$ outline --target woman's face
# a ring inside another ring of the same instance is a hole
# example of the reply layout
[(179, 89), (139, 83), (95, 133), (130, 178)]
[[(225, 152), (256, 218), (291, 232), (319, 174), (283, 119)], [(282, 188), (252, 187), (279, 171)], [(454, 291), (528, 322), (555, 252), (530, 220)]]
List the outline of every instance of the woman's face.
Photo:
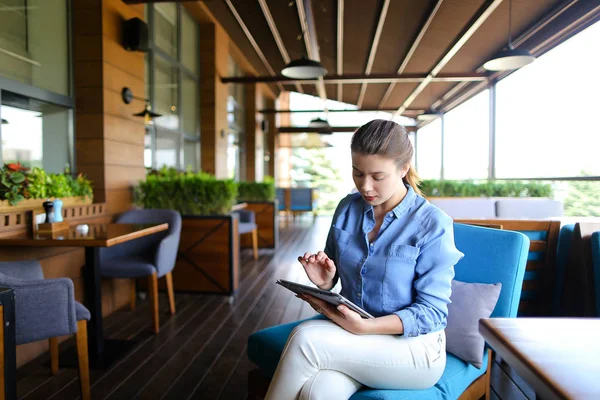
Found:
[(408, 165), (401, 169), (397, 168), (395, 160), (377, 155), (368, 155), (352, 152), (353, 176), (354, 181), (357, 188), (367, 203), (373, 206), (380, 205), (395, 197), (400, 196), (399, 201), (403, 197), (406, 190), (402, 182), (402, 179), (409, 169)]

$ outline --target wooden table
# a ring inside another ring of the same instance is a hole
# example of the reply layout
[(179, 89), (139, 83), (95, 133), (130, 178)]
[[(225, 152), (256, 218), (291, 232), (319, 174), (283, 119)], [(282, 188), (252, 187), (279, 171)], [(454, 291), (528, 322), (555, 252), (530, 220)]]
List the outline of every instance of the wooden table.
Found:
[(522, 376), (535, 391), (536, 395), (545, 400), (556, 399), (600, 399), (600, 319), (550, 318), (492, 318), (480, 320), (479, 331), (495, 351)]
[(83, 269), (84, 287), (84, 304), (91, 313), (91, 318), (88, 324), (88, 347), (91, 367), (105, 368), (118, 358), (132, 346), (119, 341), (105, 341), (103, 334), (101, 279), (99, 267), (99, 249), (109, 247), (168, 229), (168, 224), (151, 225), (131, 224), (114, 224), (89, 224), (87, 232), (79, 230), (74, 225), (66, 231), (43, 234), (35, 232), (29, 232), (0, 238), (0, 246), (45, 247), (85, 247), (85, 265)]

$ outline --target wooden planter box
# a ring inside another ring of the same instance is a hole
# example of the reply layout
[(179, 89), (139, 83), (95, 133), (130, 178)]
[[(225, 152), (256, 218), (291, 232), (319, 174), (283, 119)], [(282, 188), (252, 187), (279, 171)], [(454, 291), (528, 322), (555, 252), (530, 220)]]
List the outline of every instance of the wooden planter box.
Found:
[[(277, 200), (269, 202), (245, 202), (249, 205), (245, 209), (255, 212), (256, 221), (258, 228), (258, 248), (276, 248), (278, 243), (278, 205)], [(252, 247), (252, 240), (251, 235), (243, 235), (240, 239), (242, 248), (248, 248)]]
[[(9, 213), (24, 210), (28, 210), (43, 211), (43, 207), (42, 205), (47, 199), (26, 199), (13, 206), (9, 204), (8, 200), (0, 200), (0, 213)], [(74, 197), (65, 197), (60, 199), (63, 201), (63, 208), (68, 207), (79, 206), (84, 205), (88, 205), (93, 203), (93, 199), (88, 198)], [(51, 198), (49, 199), (53, 200), (56, 198)]]
[(216, 216), (183, 216), (181, 234), (176, 265), (173, 271), (173, 282), (175, 291), (216, 293), (233, 295), (238, 288), (240, 279), (238, 217), (231, 215), (218, 215)]

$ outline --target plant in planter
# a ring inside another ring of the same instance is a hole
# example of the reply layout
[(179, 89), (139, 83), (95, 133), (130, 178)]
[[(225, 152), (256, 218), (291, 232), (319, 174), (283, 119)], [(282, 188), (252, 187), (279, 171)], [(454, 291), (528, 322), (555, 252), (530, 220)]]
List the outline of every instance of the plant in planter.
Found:
[(173, 169), (164, 169), (150, 172), (144, 181), (140, 181), (138, 186), (135, 190), (135, 202), (145, 208), (165, 208), (177, 210), (183, 215), (221, 215), (229, 213), (235, 201), (237, 194), (237, 184), (232, 180), (219, 180), (211, 175), (201, 172), (196, 173), (190, 172), (179, 172)]
[[(29, 171), (29, 169), (17, 163), (18, 164), (6, 164), (0, 170), (1, 180), (2, 184), (0, 188), (0, 200), (7, 200), (10, 206), (15, 206), (24, 200), (31, 199), (37, 199), (44, 200), (48, 198), (59, 198), (80, 197), (84, 199), (92, 199), (93, 195), (92, 185), (90, 181), (81, 174), (74, 178), (68, 174), (48, 174), (41, 168), (35, 167)], [(26, 204), (32, 208), (41, 206), (41, 204)]]
[(274, 179), (266, 176), (263, 182), (238, 182), (238, 201), (242, 202), (247, 201), (270, 202), (274, 200), (276, 196)]
[(429, 180), (425, 180), (421, 182), (420, 187), (425, 196), (430, 197), (552, 197), (553, 193), (551, 185), (537, 182), (505, 181), (486, 181), (479, 183), (471, 181)]

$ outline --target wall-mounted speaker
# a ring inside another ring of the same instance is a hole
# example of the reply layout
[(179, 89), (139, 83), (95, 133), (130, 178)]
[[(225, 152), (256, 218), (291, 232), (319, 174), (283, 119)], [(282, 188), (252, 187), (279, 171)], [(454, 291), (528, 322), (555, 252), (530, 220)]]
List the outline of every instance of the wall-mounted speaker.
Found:
[(130, 51), (137, 51), (148, 52), (148, 25), (142, 20), (138, 18), (133, 18), (123, 22), (123, 44), (124, 48)]

